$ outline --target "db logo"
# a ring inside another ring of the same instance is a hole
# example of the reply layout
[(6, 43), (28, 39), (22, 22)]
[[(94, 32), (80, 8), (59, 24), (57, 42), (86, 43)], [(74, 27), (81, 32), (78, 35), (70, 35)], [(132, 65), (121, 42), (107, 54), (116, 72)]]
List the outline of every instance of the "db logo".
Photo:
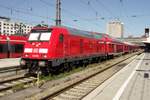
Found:
[(38, 48), (34, 48), (33, 51), (33, 53), (38, 53)]

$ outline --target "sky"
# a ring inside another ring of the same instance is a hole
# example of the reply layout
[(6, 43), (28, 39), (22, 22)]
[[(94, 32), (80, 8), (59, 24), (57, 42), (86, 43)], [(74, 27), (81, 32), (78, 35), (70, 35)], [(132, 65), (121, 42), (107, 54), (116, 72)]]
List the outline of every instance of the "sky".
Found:
[[(61, 0), (61, 6), (62, 10), (61, 14), (62, 20), (62, 25), (70, 27), (77, 28), (83, 30), (100, 32), (101, 33), (105, 33), (106, 31), (106, 24), (110, 21), (116, 20), (120, 20), (124, 25), (124, 36), (128, 36), (130, 35), (138, 37), (144, 34), (144, 31), (145, 27), (150, 27), (150, 8), (149, 3), (150, 5), (150, 0)], [(30, 24), (36, 25), (40, 23), (44, 23), (50, 25), (55, 25), (56, 8), (55, 3), (56, 5), (56, 0), (0, 0), (0, 16), (12, 18), (10, 19), (14, 20), (21, 21), (25, 23)]]

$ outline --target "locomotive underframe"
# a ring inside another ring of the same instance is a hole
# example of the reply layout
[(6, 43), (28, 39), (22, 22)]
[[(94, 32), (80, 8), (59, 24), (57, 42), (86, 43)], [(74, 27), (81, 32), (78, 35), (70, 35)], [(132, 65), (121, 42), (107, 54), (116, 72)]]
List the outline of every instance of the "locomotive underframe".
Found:
[[(22, 65), (22, 68), (26, 68), (29, 69), (29, 73), (36, 73), (36, 74), (40, 71), (44, 74), (52, 73), (57, 71), (59, 70), (63, 71), (61, 70), (68, 70), (71, 66), (72, 65), (82, 65), (86, 66), (88, 64), (92, 62), (97, 62), (103, 59), (111, 58), (109, 57), (104, 54), (100, 54), (98, 55), (87, 56), (81, 57), (69, 57), (57, 59), (46, 60), (30, 59), (23, 58), (20, 60), (25, 62), (25, 63), (20, 65)], [(43, 62), (43, 66), (42, 64)]]

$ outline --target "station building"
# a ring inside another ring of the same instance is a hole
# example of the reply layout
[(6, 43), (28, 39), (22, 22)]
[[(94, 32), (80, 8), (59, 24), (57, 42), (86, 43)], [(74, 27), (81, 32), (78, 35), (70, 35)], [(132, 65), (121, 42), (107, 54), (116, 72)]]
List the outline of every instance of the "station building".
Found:
[(120, 21), (112, 21), (108, 23), (106, 29), (107, 34), (108, 34), (113, 37), (118, 38), (123, 38), (124, 28), (124, 24)]
[(5, 17), (0, 17), (0, 33), (7, 34), (27, 34), (27, 33), (31, 31), (29, 30), (31, 30), (33, 26), (28, 24), (26, 24), (22, 22), (13, 21), (9, 18)]

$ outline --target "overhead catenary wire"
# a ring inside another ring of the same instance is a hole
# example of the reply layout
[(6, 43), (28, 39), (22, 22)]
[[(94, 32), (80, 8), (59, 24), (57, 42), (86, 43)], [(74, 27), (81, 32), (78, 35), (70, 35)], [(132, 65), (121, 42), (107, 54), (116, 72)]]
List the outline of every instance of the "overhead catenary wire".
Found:
[(98, 11), (96, 10), (94, 10), (96, 9), (92, 6), (91, 1), (87, 0), (89, 1), (86, 2), (82, 0), (79, 1), (84, 4), (90, 8), (96, 15), (97, 17), (98, 15)]
[[(74, 24), (79, 24), (78, 22), (82, 21), (94, 25), (94, 27), (99, 27), (100, 25), (97, 20), (98, 19), (104, 20), (108, 20), (110, 18), (105, 17), (101, 17), (97, 15), (100, 13), (96, 11), (97, 9), (95, 10), (94, 6), (95, 7), (94, 5), (93, 7), (93, 1), (87, 0), (89, 1), (80, 0), (82, 3), (83, 4), (90, 8), (92, 12), (93, 11), (96, 14), (97, 18), (84, 18), (81, 16), (76, 14), (71, 11), (68, 10), (70, 9), (66, 9), (62, 8), (63, 13), (65, 13), (72, 17), (72, 19), (68, 19), (66, 20), (70, 20), (77, 23)], [(12, 15), (14, 12), (23, 14), (31, 16), (37, 17), (48, 20), (53, 20), (51, 21), (55, 22), (55, 19), (54, 18), (49, 16), (45, 16), (33, 13), (32, 9), (33, 10), (34, 8), (33, 7), (29, 7), (29, 10), (26, 10), (14, 8), (2, 5), (1, 3), (0, 6), (0, 7), (5, 9), (9, 10)], [(103, 5), (104, 10), (106, 10), (110, 15), (113, 14), (110, 9), (106, 6), (99, 0), (94, 0), (98, 3), (96, 4), (101, 4), (102, 7)], [(38, 0), (44, 3), (42, 4), (44, 4), (50, 7), (55, 7), (55, 4), (51, 3), (52, 2), (48, 2), (45, 0)], [(148, 16), (150, 15), (141, 15), (135, 14), (133, 15), (129, 15), (131, 16), (126, 15), (126, 17), (137, 18)], [(63, 24), (71, 24), (71, 22), (67, 22), (67, 21), (63, 19)], [(97, 22), (92, 22), (95, 21)], [(66, 0), (62, 0), (64, 1)], [(113, 18), (112, 16), (111, 18)]]
[(114, 17), (114, 15), (111, 10), (107, 7), (99, 0), (95, 0), (98, 4), (102, 6), (106, 12), (107, 12), (112, 16), (113, 15)]
[[(67, 9), (66, 9), (62, 7), (62, 9), (61, 7), (62, 12), (67, 14), (74, 19), (71, 20), (75, 22), (81, 21), (86, 22), (95, 26), (96, 27), (101, 26), (99, 24), (92, 22), (89, 21), (93, 21), (87, 18), (84, 18), (79, 15), (77, 15)], [(39, 1), (48, 6), (51, 5), (53, 7), (55, 7), (55, 5), (51, 3), (44, 0), (39, 0)], [(64, 23), (67, 21), (63, 21), (65, 19), (62, 20), (63, 22)], [(75, 19), (73, 18), (76, 17)]]
[(17, 9), (6, 6), (0, 4), (0, 7), (11, 11), (11, 13), (14, 12), (23, 14), (27, 15), (41, 18), (46, 19), (52, 19), (50, 20), (55, 21), (54, 19), (48, 16), (46, 16), (48, 17), (39, 15), (32, 13), (30, 13), (26, 11), (24, 11)]

